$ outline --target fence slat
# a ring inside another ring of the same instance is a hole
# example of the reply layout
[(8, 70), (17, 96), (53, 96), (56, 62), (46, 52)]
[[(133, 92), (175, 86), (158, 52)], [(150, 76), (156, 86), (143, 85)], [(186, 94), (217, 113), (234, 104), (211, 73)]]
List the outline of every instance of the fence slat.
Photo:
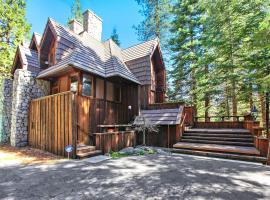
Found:
[(76, 137), (73, 136), (75, 133), (73, 129), (75, 120), (73, 118), (74, 103), (73, 94), (71, 92), (67, 92), (42, 98), (33, 100), (30, 105), (29, 112), (29, 146), (40, 149), (45, 150), (58, 155), (67, 156), (64, 150), (64, 147), (69, 144), (76, 146)]

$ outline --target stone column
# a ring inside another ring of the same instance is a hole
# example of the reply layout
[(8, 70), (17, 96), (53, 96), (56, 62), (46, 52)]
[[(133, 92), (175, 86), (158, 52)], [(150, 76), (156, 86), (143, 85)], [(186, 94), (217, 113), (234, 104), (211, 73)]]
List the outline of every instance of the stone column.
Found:
[(12, 97), (12, 90), (13, 80), (8, 78), (7, 78), (0, 80), (0, 123), (0, 143), (6, 143), (9, 141), (10, 135), (11, 117)]
[(28, 125), (29, 107), (31, 100), (40, 97), (49, 95), (50, 85), (48, 81), (40, 80), (36, 80), (36, 74), (22, 69), (17, 69), (14, 74), (13, 89), (11, 120), (11, 134), (10, 141), (12, 146), (17, 146), (19, 147), (28, 145)]

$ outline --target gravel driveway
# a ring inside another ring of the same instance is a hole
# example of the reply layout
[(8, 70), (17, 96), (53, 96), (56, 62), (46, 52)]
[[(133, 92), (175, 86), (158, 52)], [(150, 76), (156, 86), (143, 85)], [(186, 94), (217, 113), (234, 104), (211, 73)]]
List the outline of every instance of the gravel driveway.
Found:
[(107, 199), (111, 200), (116, 199), (203, 199), (207, 200), (214, 199), (252, 200), (259, 199), (270, 199), (270, 168), (259, 164), (223, 160), (219, 159), (180, 155), (165, 156), (161, 155), (147, 155), (149, 156), (128, 157), (115, 160), (111, 160), (96, 164), (91, 164), (85, 161), (66, 161), (55, 164), (45, 165), (28, 165), (17, 164), (9, 166), (0, 165), (0, 199), (89, 199)]

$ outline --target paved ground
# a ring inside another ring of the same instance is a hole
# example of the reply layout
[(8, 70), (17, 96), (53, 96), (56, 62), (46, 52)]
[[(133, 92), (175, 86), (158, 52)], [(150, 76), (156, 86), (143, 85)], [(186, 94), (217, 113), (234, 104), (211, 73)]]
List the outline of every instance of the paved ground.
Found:
[(270, 199), (270, 168), (263, 165), (221, 160), (210, 158), (206, 158), (191, 156), (174, 156), (148, 155), (150, 156), (130, 157), (107, 161), (97, 164), (90, 164), (84, 161), (65, 161), (60, 163), (47, 165), (27, 165), (19, 164), (7, 166), (0, 165), (0, 199), (107, 199), (111, 200), (116, 199), (203, 199), (207, 200), (214, 199), (252, 200), (259, 199)]

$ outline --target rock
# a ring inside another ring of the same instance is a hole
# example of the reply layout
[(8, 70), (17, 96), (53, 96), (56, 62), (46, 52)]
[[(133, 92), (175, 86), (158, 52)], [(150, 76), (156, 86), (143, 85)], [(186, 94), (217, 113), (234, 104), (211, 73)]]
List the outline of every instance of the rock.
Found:
[(125, 148), (119, 151), (120, 154), (130, 154), (128, 155), (134, 154), (134, 148), (132, 147), (128, 147), (126, 148)]

